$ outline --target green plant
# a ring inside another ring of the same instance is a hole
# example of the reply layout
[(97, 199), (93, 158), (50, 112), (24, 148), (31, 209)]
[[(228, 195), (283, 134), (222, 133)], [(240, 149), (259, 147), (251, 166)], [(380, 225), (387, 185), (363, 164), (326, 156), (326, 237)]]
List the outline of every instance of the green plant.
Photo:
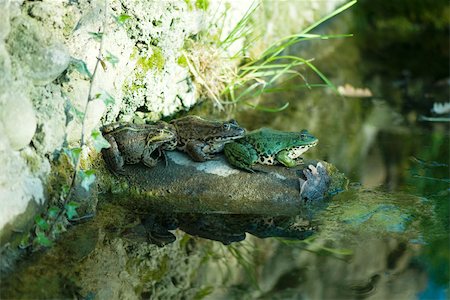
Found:
[[(282, 38), (272, 44), (256, 58), (249, 58), (244, 54), (252, 43), (260, 37), (253, 31), (252, 17), (259, 6), (257, 2), (249, 8), (242, 18), (224, 39), (218, 40), (217, 36), (222, 36), (220, 29), (216, 36), (209, 36), (209, 27), (199, 40), (217, 40), (212, 44), (193, 43), (184, 53), (185, 60), (191, 72), (203, 91), (204, 97), (213, 99), (215, 104), (221, 109), (225, 105), (240, 103), (258, 109), (270, 112), (276, 112), (284, 109), (290, 104), (287, 102), (276, 108), (270, 108), (254, 104), (254, 100), (265, 94), (280, 92), (288, 89), (286, 83), (297, 76), (304, 80), (305, 84), (295, 88), (329, 87), (336, 91), (334, 86), (328, 78), (314, 66), (313, 60), (284, 54), (288, 48), (300, 42), (318, 39), (326, 39), (347, 37), (351, 34), (333, 35), (322, 35), (309, 33), (316, 27), (355, 4), (357, 0), (353, 0), (345, 4), (300, 32), (300, 33)], [(309, 84), (298, 68), (305, 66), (310, 69), (321, 79), (323, 83), (315, 84)], [(247, 43), (243, 46), (243, 50), (235, 54), (227, 55), (230, 46), (239, 39), (246, 39)], [(219, 18), (225, 18), (226, 10)]]
[[(86, 134), (86, 115), (89, 105), (93, 100), (98, 99), (102, 100), (106, 106), (112, 105), (115, 101), (113, 97), (106, 92), (93, 93), (93, 86), (99, 66), (106, 70), (106, 62), (110, 63), (114, 68), (119, 59), (108, 51), (103, 56), (103, 41), (106, 27), (105, 25), (107, 14), (107, 1), (105, 1), (103, 26), (96, 32), (89, 32), (92, 38), (99, 44), (97, 58), (92, 74), (89, 70), (84, 61), (72, 57), (70, 66), (86, 78), (89, 82), (87, 98), (83, 111), (80, 111), (67, 100), (69, 114), (81, 123), (81, 132), (79, 145), (75, 147), (63, 147), (61, 152), (67, 159), (72, 168), (70, 180), (70, 183), (60, 185), (56, 202), (59, 206), (52, 206), (47, 210), (45, 214), (36, 216), (32, 232), (23, 238), (20, 247), (25, 248), (32, 246), (34, 250), (43, 247), (48, 247), (52, 245), (52, 240), (56, 239), (61, 232), (65, 231), (67, 226), (72, 222), (81, 220), (91, 216), (89, 215), (79, 217), (77, 209), (81, 206), (74, 198), (74, 193), (76, 186), (80, 186), (88, 192), (95, 181), (95, 170), (91, 169), (83, 169), (81, 165), (81, 156), (89, 140), (96, 152), (100, 152), (101, 149), (110, 147), (109, 143), (103, 137), (100, 131), (96, 130)], [(123, 24), (130, 16), (122, 15), (116, 18), (118, 25)]]

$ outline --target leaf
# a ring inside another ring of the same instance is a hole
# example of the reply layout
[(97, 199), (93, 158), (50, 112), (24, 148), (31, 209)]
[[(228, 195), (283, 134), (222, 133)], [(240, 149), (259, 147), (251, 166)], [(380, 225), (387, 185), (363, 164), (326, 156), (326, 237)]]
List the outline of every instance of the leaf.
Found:
[(74, 106), (71, 106), (69, 112), (70, 112), (72, 116), (76, 117), (80, 122), (83, 122), (84, 117), (85, 113), (79, 110)]
[(70, 186), (68, 184), (64, 184), (63, 186), (62, 184), (61, 191), (61, 195), (64, 199), (65, 198), (68, 196), (70, 190)]
[(91, 36), (95, 41), (100, 42), (101, 42), (104, 33), (102, 32), (88, 32), (89, 36), (90, 34)]
[(53, 220), (56, 219), (60, 211), (61, 210), (57, 207), (53, 206), (54, 207), (49, 208), (48, 213), (47, 211), (48, 218)]
[(40, 232), (38, 232), (36, 237), (35, 240), (37, 243), (38, 244), (45, 247), (49, 247), (53, 244), (52, 243), (45, 234), (46, 233)]
[(106, 57), (105, 55), (105, 60), (109, 62), (114, 68), (116, 65), (119, 61), (119, 59), (114, 55), (108, 51), (106, 51), (107, 53)]
[(24, 235), (20, 241), (19, 246), (17, 246), (21, 249), (25, 249), (30, 246), (30, 234), (29, 232), (25, 235)]
[(87, 67), (86, 63), (82, 60), (71, 57), (70, 63), (80, 74), (85, 76), (90, 79), (92, 79), (92, 75), (88, 68)]
[(99, 57), (98, 59), (101, 65), (103, 70), (106, 71), (107, 69), (106, 63), (101, 59)]
[(271, 108), (263, 106), (258, 105), (254, 105), (254, 104), (248, 102), (244, 102), (244, 104), (253, 108), (257, 110), (263, 111), (266, 112), (277, 112), (281, 111), (285, 109), (289, 106), (289, 102), (285, 103), (283, 106), (275, 108)]
[(87, 191), (89, 191), (91, 184), (95, 182), (95, 171), (93, 170), (89, 170), (83, 171), (85, 170), (80, 170), (79, 173), (81, 180), (81, 186)]
[(39, 215), (38, 214), (35, 218), (35, 222), (37, 226), (40, 230), (44, 231), (49, 229), (49, 226), (46, 220)]
[(111, 147), (111, 146), (107, 140), (103, 137), (100, 131), (96, 130), (92, 132), (91, 135), (93, 141), (93, 145), (97, 152), (100, 152), (103, 148), (107, 148)]
[(65, 205), (65, 206), (67, 218), (70, 220), (77, 216), (78, 216), (78, 212), (75, 210), (79, 207), (79, 203), (71, 201)]
[(81, 152), (81, 148), (71, 148), (73, 149), (63, 148), (64, 152), (69, 158), (72, 165), (73, 166), (75, 167), (79, 159)]
[(129, 15), (125, 14), (122, 14), (116, 17), (116, 19), (117, 23), (121, 24), (121, 25), (125, 23), (127, 20), (131, 18)]
[(110, 94), (105, 91), (102, 91), (102, 92), (95, 95), (95, 98), (103, 100), (103, 101), (106, 106), (113, 105), (115, 104), (115, 100)]

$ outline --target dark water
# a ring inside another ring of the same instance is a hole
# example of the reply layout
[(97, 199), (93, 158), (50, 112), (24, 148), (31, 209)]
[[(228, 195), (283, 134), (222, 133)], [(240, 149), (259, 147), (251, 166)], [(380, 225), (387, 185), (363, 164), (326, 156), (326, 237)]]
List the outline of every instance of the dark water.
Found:
[[(449, 7), (442, 1), (424, 3), (399, 1), (378, 3), (362, 0), (355, 8), (322, 26), (319, 31), (323, 33), (353, 32), (353, 38), (300, 45), (292, 52), (306, 58), (315, 57), (317, 66), (338, 86), (349, 84), (357, 88), (368, 88), (373, 95), (369, 97), (341, 97), (330, 91), (318, 90), (296, 93), (284, 93), (266, 98), (264, 105), (275, 105), (289, 101), (289, 108), (277, 114), (259, 112), (243, 113), (239, 121), (249, 128), (265, 126), (292, 131), (306, 128), (319, 138), (319, 145), (304, 156), (327, 160), (346, 173), (352, 181), (350, 190), (335, 196), (328, 208), (320, 217), (322, 224), (320, 233), (310, 241), (298, 244), (281, 242), (276, 248), (274, 256), (255, 265), (259, 287), (266, 291), (262, 298), (295, 299), (448, 299), (450, 246), (449, 245), (450, 157), (449, 122), (424, 122), (420, 116), (433, 117), (432, 108), (434, 102), (444, 102), (449, 100), (449, 43), (448, 20), (438, 11)], [(305, 70), (307, 79), (312, 83), (319, 82), (312, 73)], [(429, 14), (435, 15), (436, 19), (430, 19)]]

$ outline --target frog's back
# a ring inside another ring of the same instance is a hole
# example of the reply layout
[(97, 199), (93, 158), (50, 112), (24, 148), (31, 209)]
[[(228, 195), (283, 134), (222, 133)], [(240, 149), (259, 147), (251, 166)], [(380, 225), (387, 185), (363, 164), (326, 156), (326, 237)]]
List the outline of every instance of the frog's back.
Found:
[(246, 135), (245, 141), (253, 146), (258, 153), (270, 155), (275, 154), (280, 151), (286, 148), (286, 144), (289, 144), (292, 137), (292, 135), (285, 132), (280, 131), (269, 128), (261, 128), (256, 130), (255, 130)]

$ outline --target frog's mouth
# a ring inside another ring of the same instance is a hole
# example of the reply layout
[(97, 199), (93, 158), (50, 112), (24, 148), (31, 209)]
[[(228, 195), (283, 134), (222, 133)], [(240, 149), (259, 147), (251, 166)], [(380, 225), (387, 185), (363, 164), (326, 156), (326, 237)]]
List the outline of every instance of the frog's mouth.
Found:
[(301, 155), (307, 151), (311, 148), (317, 145), (317, 141), (306, 145), (302, 145), (297, 147), (291, 148), (288, 152), (288, 156), (292, 159), (298, 158)]

